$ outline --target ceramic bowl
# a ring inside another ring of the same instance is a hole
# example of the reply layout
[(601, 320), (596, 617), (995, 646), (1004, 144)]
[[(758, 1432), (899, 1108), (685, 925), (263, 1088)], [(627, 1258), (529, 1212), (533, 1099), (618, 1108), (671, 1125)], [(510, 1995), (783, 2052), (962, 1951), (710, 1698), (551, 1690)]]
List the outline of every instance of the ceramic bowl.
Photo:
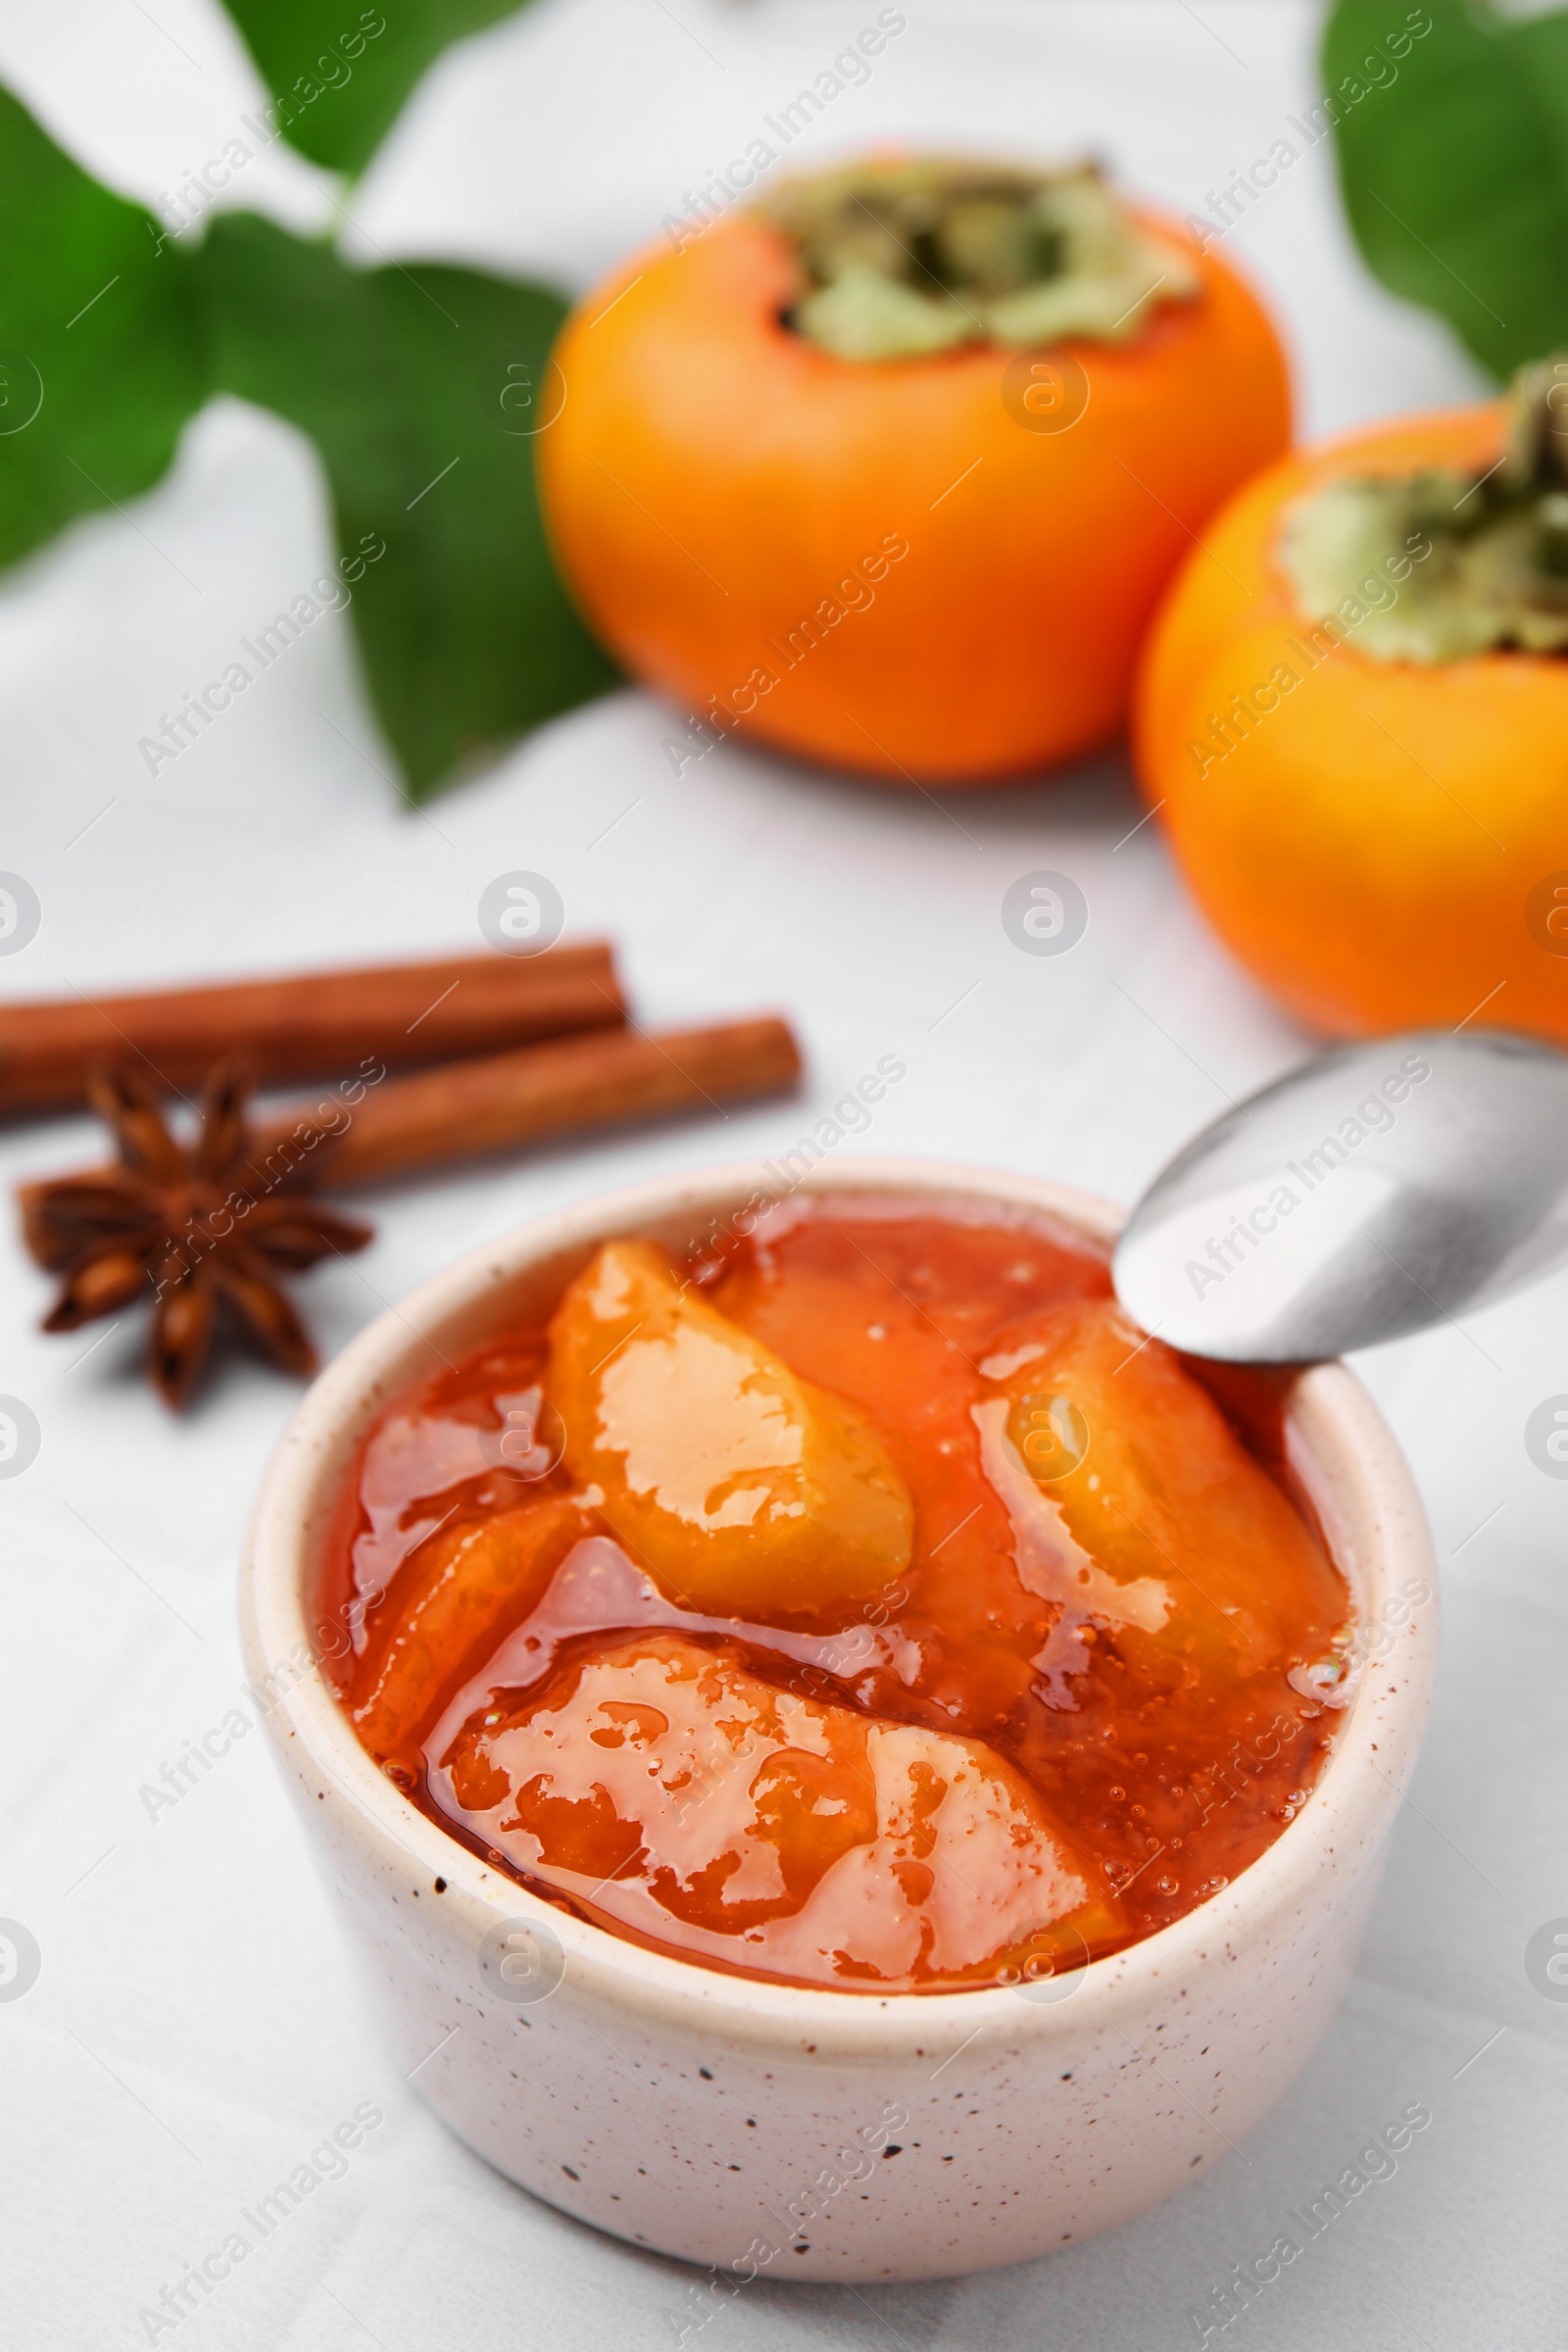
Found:
[[(366, 1959), (401, 2067), (460, 2136), (514, 2181), (579, 2220), (721, 2274), (700, 2291), (727, 2297), (756, 2276), (856, 2281), (952, 2275), (1026, 2259), (1128, 2220), (1230, 2153), (1276, 2101), (1329, 2026), (1356, 1959), (1391, 1826), (1413, 1766), (1429, 1704), (1438, 1638), (1434, 1563), (1419, 1500), (1394, 1440), (1358, 1382), (1337, 1363), (1309, 1369), (1296, 1385), (1288, 1418), (1289, 1448), (1354, 1593), (1365, 1656), (1332, 1752), (1308, 1799), (1267, 1851), (1214, 1898), (1142, 1943), (1038, 1986), (891, 1996), (782, 1987), (662, 1956), (542, 1903), (421, 1815), (361, 1748), (318, 1662), (334, 1632), (312, 1623), (310, 1596), (334, 1496), (366, 1431), (401, 1388), (518, 1320), (540, 1317), (604, 1237), (645, 1233), (684, 1250), (779, 1184), (778, 1170), (744, 1165), (645, 1185), (550, 1215), (461, 1260), (369, 1326), (313, 1385), (280, 1445), (256, 1506), (241, 1589), (248, 1669), (307, 1830)], [(1119, 1213), (1102, 1200), (1015, 1175), (938, 1163), (870, 1158), (824, 1163), (796, 1189), (1003, 1205), (1110, 1241)]]

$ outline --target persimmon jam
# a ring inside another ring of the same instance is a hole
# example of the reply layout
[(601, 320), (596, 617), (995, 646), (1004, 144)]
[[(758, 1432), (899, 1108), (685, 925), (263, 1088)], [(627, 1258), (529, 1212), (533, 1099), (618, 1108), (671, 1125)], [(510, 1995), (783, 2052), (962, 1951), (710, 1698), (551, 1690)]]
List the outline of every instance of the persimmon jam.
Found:
[(682, 1263), (649, 1241), (609, 1242), (566, 1288), (549, 1324), (510, 1334), (397, 1398), (369, 1434), (339, 1498), (316, 1597), (325, 1618), (350, 1630), (331, 1671), (362, 1743), (419, 1808), (466, 1845), (550, 1901), (625, 1938), (722, 1970), (837, 1990), (931, 1992), (1069, 1973), (1167, 1925), (1223, 1887), (1279, 1835), (1312, 1787), (1348, 1683), (1349, 1594), (1285, 1467), (1280, 1376), (1200, 1366), (1141, 1334), (1114, 1304), (1104, 1251), (1040, 1215), (877, 1197), (821, 1195), (777, 1204)]

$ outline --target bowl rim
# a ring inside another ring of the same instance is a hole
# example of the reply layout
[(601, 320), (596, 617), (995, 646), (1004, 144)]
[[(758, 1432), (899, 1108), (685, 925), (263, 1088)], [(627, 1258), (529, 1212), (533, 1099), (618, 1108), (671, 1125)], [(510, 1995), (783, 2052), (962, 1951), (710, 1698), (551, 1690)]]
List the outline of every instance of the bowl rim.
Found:
[(1298, 1814), (1232, 1883), (1168, 1926), (1077, 1973), (1071, 1998), (1041, 1998), (1005, 1985), (943, 1992), (851, 1991), (777, 1984), (660, 1953), (550, 1905), (432, 1822), (372, 1763), (336, 1699), (303, 1603), (313, 1528), (330, 1507), (342, 1455), (417, 1372), (412, 1356), (493, 1286), (612, 1235), (805, 1194), (866, 1194), (1010, 1207), (1110, 1246), (1126, 1213), (1100, 1196), (1011, 1171), (917, 1156), (826, 1156), (802, 1177), (766, 1161), (722, 1163), (623, 1187), (544, 1213), (458, 1258), (374, 1318), (315, 1379), (277, 1445), (255, 1501), (240, 1575), (240, 1633), (252, 1688), (274, 1686), (262, 1713), (274, 1740), (376, 1862), (415, 1885), (443, 1880), (442, 1904), (420, 1905), (421, 1925), (441, 1918), (475, 1948), (501, 1921), (547, 1926), (558, 1938), (578, 1999), (680, 2035), (854, 2062), (921, 2057), (1051, 2039), (1063, 2051), (1177, 1997), (1193, 1972), (1238, 1958), (1315, 1896), (1326, 1907), (1335, 1882), (1386, 1834), (1414, 1765), (1435, 1676), (1438, 1620), (1436, 1569), (1422, 1505), (1400, 1451), (1366, 1390), (1342, 1362), (1313, 1365), (1298, 1376), (1285, 1416), (1294, 1455), (1306, 1478), (1335, 1476), (1352, 1491), (1360, 1537), (1340, 1516), (1333, 1548), (1364, 1619), (1413, 1571), (1429, 1588), (1385, 1654), (1368, 1658), (1328, 1758)]

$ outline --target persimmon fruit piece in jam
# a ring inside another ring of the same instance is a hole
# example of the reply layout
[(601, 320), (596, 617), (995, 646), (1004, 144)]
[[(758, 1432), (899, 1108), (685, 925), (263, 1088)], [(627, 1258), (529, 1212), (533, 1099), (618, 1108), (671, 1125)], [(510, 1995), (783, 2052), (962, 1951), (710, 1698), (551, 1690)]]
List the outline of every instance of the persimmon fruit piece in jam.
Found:
[(467, 1827), (525, 1873), (545, 1877), (612, 1922), (657, 1937), (677, 1924), (688, 1952), (779, 1975), (878, 1985), (918, 1978), (930, 1989), (1077, 1962), (1118, 1938), (1120, 1911), (1019, 1773), (982, 1743), (786, 1692), (748, 1671), (738, 1652), (657, 1634), (629, 1639), (572, 1665), (541, 1692), (476, 1712), (449, 1749), (443, 1774)]
[(664, 1592), (693, 1608), (772, 1624), (852, 1606), (893, 1584), (910, 1561), (912, 1507), (907, 1491), (867, 1414), (797, 1376), (782, 1359), (678, 1280), (665, 1253), (646, 1241), (607, 1244), (566, 1293), (552, 1325), (548, 1396), (564, 1426), (567, 1468), (597, 1491), (599, 1512)]
[(360, 1738), (371, 1754), (383, 1761), (400, 1752), (429, 1713), (432, 1694), (471, 1658), (478, 1662), (504, 1632), (536, 1605), (567, 1551), (592, 1527), (582, 1511), (566, 1497), (552, 1495), (530, 1499), (475, 1525), (461, 1526), (424, 1544), (400, 1585), (396, 1614), (383, 1614), (358, 1666), (350, 1711)]
[(1344, 1609), (1336, 1574), (1287, 1497), (1241, 1444), (1212, 1399), (1170, 1351), (1149, 1341), (1111, 1301), (1085, 1299), (1053, 1310), (1030, 1327), (1021, 1345), (998, 1352), (1026, 1358), (1002, 1379), (999, 1396), (974, 1405), (988, 1470), (1018, 1514), (1020, 1546), (1038, 1554), (1043, 1591), (1107, 1630), (1124, 1660), (1157, 1689), (1212, 1678), (1221, 1683), (1256, 1671), (1289, 1640), (1288, 1611), (1305, 1592), (1331, 1620)]

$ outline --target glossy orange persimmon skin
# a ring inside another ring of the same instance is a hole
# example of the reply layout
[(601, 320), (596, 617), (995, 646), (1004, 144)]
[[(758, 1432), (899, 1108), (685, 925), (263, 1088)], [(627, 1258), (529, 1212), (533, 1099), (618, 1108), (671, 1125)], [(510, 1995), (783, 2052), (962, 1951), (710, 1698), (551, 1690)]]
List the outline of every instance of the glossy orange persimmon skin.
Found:
[[(1318, 484), (1347, 475), (1403, 475), (1432, 465), (1484, 472), (1501, 455), (1502, 412), (1491, 405), (1401, 421), (1290, 457), (1246, 489), (1205, 531), (1151, 633), (1137, 688), (1134, 740), (1139, 773), (1198, 900), (1227, 945), (1266, 988), (1311, 1028), (1344, 1037), (1483, 1016), (1483, 1022), (1568, 1040), (1568, 914), (1546, 929), (1551, 876), (1568, 877), (1568, 661), (1506, 651), (1437, 665), (1378, 662), (1356, 650), (1354, 635), (1312, 666), (1308, 630), (1275, 554), (1285, 509)], [(1284, 664), (1300, 676), (1227, 753), (1199, 772), (1211, 719)]]
[[(789, 244), (759, 219), (731, 215), (677, 254), (664, 245), (644, 250), (581, 304), (556, 347), (565, 404), (537, 443), (546, 520), (565, 574), (590, 623), (635, 674), (735, 737), (891, 782), (977, 783), (1028, 773), (1095, 748), (1122, 727), (1138, 642), (1164, 584), (1216, 506), (1289, 441), (1289, 395), (1284, 357), (1261, 306), (1224, 262), (1192, 253), (1203, 282), (1194, 302), (1160, 306), (1127, 345), (1079, 341), (1023, 357), (989, 347), (883, 364), (847, 363), (819, 350), (780, 322), (799, 286)], [(1003, 399), (1010, 367), (1014, 409), (1032, 358), (1084, 369), (1089, 405), (1067, 430), (1027, 430)], [(1181, 229), (1150, 219), (1145, 225), (1189, 250)], [(815, 615), (820, 643), (800, 633)]]

